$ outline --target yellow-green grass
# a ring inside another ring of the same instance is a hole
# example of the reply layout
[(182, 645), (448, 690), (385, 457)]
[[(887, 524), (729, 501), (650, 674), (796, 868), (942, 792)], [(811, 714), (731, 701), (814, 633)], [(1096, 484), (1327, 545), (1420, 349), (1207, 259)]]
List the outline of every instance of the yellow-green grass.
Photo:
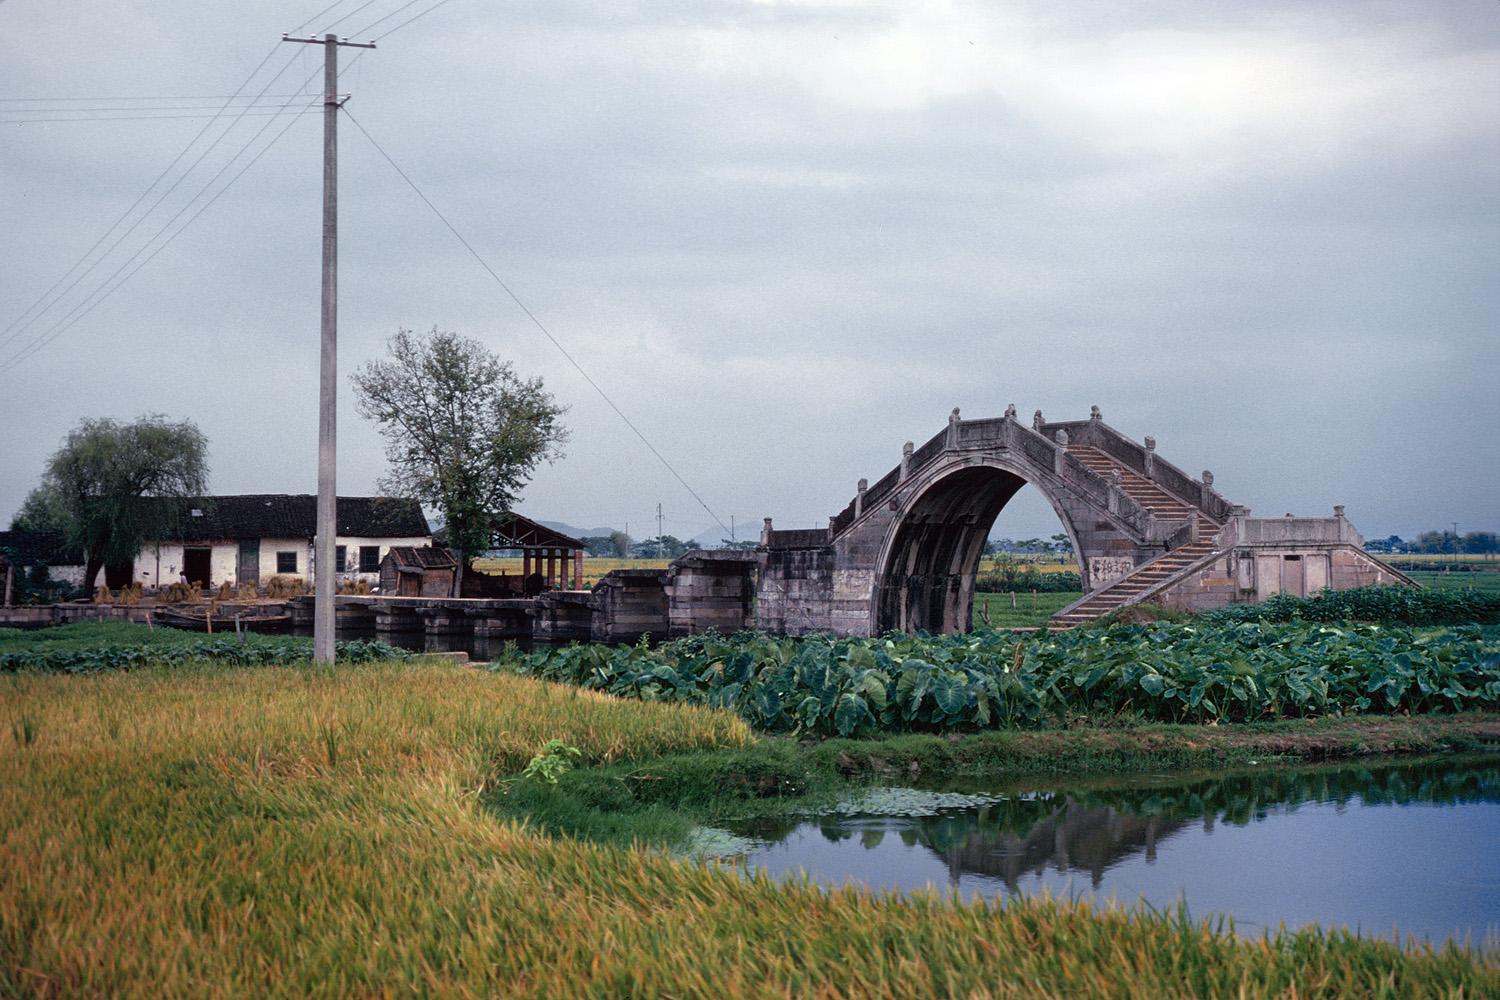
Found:
[(722, 713), (628, 702), (451, 665), (366, 665), (328, 673), (305, 667), (0, 677), (0, 938), (0, 996), (11, 997), (928, 997), (1482, 996), (1500, 990), (1493, 957), (1308, 933), (1246, 943), (1224, 929), (1146, 913), (1100, 912), (1083, 903), (962, 904), (935, 894), (896, 897), (768, 880), (642, 852), (547, 838), (492, 817), (478, 803), (480, 789), (513, 776), (546, 738), (562, 739), (593, 763), (702, 747), (736, 747), (751, 738), (740, 722)]
[(1402, 553), (1393, 554), (1385, 553), (1377, 553), (1379, 558), (1392, 561), (1431, 564), (1437, 570), (1444, 564), (1450, 564), (1456, 561), (1462, 563), (1478, 563), (1500, 565), (1500, 553), (1478, 553), (1474, 554), (1458, 553), (1414, 553), (1410, 554)]

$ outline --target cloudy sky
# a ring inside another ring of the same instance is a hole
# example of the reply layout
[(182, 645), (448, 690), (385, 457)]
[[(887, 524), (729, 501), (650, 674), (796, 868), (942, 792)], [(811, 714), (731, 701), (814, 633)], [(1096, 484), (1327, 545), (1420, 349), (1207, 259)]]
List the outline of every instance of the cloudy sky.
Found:
[[(653, 534), (658, 503), (667, 533), (752, 536), (766, 515), (785, 528), (818, 526), (899, 459), (902, 443), (935, 434), (954, 405), (972, 419), (1040, 409), (1051, 419), (1081, 419), (1097, 403), (1108, 422), (1194, 474), (1211, 468), (1221, 493), (1261, 514), (1327, 514), (1339, 502), (1368, 538), (1458, 524), (1460, 532), (1500, 528), (1500, 5), (1493, 0), (978, 2), (735, 0), (362, 0), (238, 3), (0, 0), (0, 518), (6, 525), (66, 433), (84, 417), (159, 414), (194, 420), (209, 438), (214, 492), (316, 492), (322, 48), (279, 40), (330, 29), (379, 48), (340, 50), (349, 116), (341, 120), (340, 373), (380, 356), (397, 328), (453, 330), (478, 339), (570, 405), (567, 457), (537, 472), (520, 508), (532, 517)], [(357, 413), (346, 376), (340, 385), (339, 492), (368, 494), (385, 468), (381, 438)], [(713, 511), (700, 506), (378, 152), (382, 148)], [(1043, 538), (1061, 529), (1040, 497), (1021, 494), (992, 533)]]

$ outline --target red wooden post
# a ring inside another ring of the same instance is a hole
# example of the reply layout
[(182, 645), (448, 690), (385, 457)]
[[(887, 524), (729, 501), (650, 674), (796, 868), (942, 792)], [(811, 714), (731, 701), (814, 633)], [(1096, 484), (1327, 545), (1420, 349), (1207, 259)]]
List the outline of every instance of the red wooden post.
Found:
[(523, 581), (531, 575), (531, 560), (532, 550), (526, 547), (523, 551)]
[(549, 548), (547, 550), (547, 568), (546, 572), (547, 584), (549, 589), (554, 589), (556, 584), (556, 549)]
[(582, 590), (582, 549), (574, 551), (574, 590)]

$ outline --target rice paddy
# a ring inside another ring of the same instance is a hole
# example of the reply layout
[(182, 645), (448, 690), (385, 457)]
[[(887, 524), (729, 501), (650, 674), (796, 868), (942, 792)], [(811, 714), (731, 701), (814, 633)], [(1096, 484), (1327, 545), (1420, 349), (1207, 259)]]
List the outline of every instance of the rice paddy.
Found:
[(70, 676), (21, 673), (0, 677), (0, 995), (8, 997), (730, 997), (843, 996), (1104, 997), (1473, 997), (1500, 992), (1496, 955), (1367, 941), (1339, 933), (1283, 933), (1247, 943), (1223, 925), (1196, 923), (1180, 912), (1105, 910), (1063, 899), (1001, 906), (920, 893), (907, 898), (769, 879), (635, 849), (549, 838), (486, 810), (483, 801), (506, 792), (549, 739), (577, 748), (582, 767), (754, 745), (757, 737), (725, 711), (635, 702), (454, 665), (375, 663), (324, 670), (309, 666), (179, 667)]

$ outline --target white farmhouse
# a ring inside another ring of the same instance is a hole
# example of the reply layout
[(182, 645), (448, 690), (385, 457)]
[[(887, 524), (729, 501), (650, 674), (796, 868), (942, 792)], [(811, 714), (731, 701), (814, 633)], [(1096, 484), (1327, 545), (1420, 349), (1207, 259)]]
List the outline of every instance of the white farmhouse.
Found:
[[(183, 580), (205, 586), (253, 582), (263, 586), (273, 575), (312, 582), (316, 527), (316, 495), (275, 494), (201, 497), (185, 500), (175, 537), (148, 542), (135, 560), (132, 578), (151, 590)], [(378, 582), (381, 561), (392, 546), (420, 546), (431, 544), (431, 532), (417, 500), (371, 497), (338, 497), (337, 506), (336, 572), (340, 583), (362, 580), (373, 585)]]

